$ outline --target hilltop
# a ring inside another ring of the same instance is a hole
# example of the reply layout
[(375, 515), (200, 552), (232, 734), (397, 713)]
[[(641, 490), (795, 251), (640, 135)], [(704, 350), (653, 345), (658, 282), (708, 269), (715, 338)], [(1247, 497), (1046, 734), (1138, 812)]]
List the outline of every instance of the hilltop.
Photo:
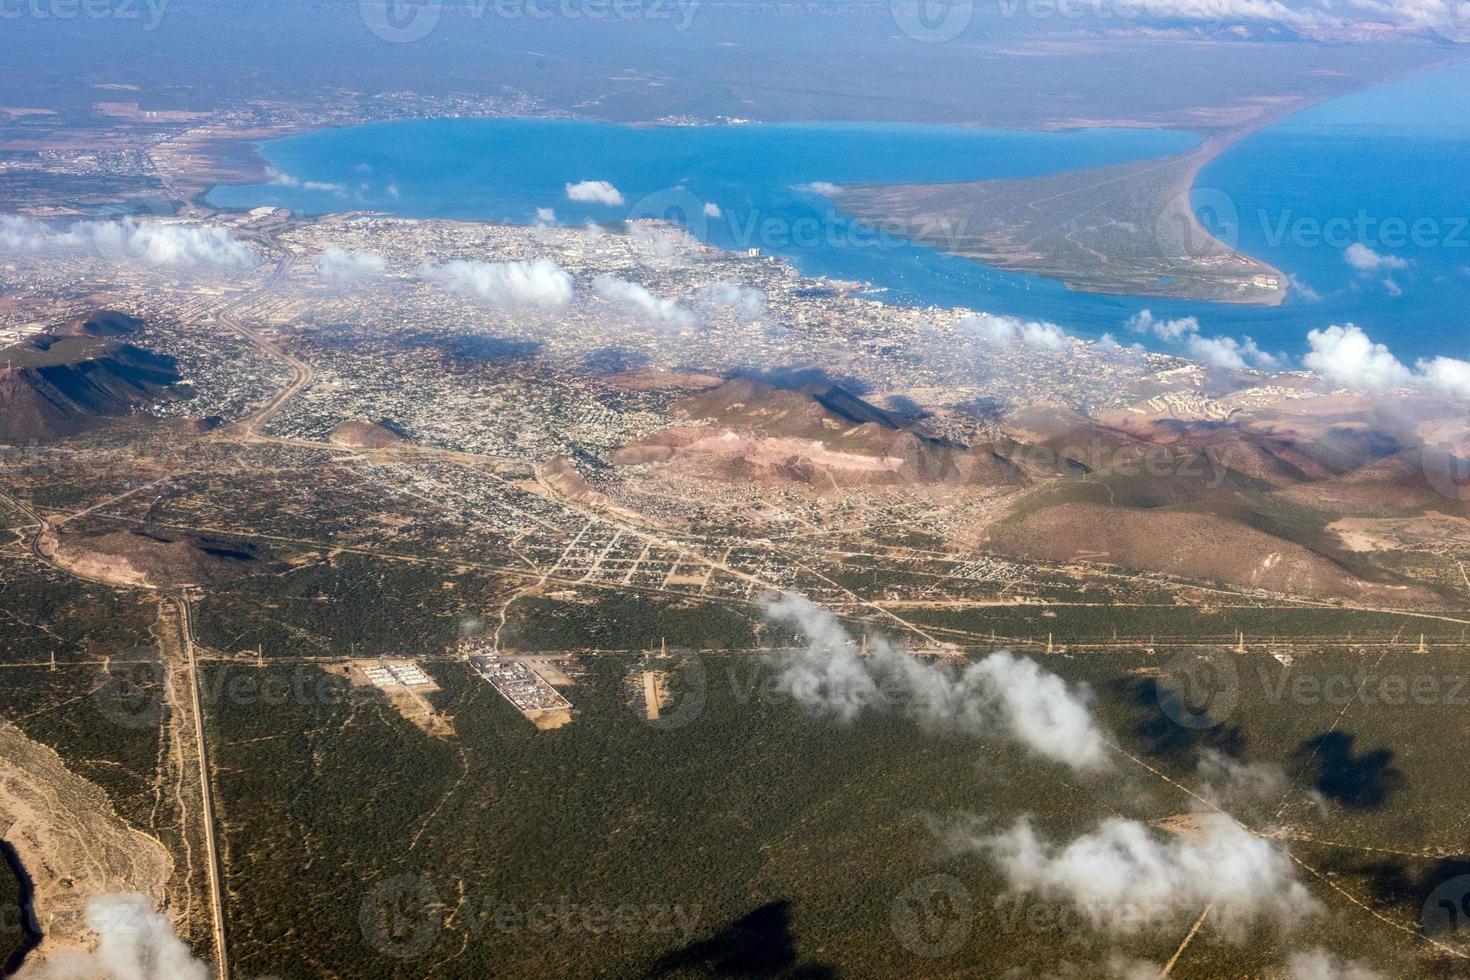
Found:
[(45, 441), (86, 432), (133, 414), (160, 399), (176, 396), (171, 388), (181, 380), (175, 360), (123, 341), (141, 321), (111, 313), (64, 323), (55, 333), (35, 335), (0, 351), (0, 439), (8, 442)]

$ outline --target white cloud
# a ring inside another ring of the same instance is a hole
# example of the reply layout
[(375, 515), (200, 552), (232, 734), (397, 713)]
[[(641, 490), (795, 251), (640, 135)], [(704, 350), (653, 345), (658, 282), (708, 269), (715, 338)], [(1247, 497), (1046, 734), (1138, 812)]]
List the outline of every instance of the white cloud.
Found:
[(1016, 318), (980, 313), (965, 316), (957, 322), (956, 329), (962, 333), (996, 346), (1013, 346), (1018, 344), (1043, 350), (1060, 350), (1066, 346), (1068, 338), (1061, 328), (1051, 323), (1032, 321), (1023, 321)]
[(681, 248), (690, 244), (691, 239), (687, 231), (680, 227), (655, 222), (639, 221), (632, 224), (628, 229), (628, 238), (645, 258), (660, 261), (668, 261), (675, 258)]
[(382, 275), (386, 268), (386, 260), (380, 255), (366, 251), (346, 250), (336, 246), (328, 246), (317, 258), (317, 269), (320, 277), (333, 285), (344, 286), (355, 284)]
[(1308, 283), (1293, 273), (1290, 277), (1290, 285), (1304, 301), (1312, 303), (1322, 302), (1322, 295)]
[(537, 208), (536, 215), (536, 219), (539, 224), (552, 224), (556, 221), (556, 217), (554, 209), (547, 207)]
[(92, 248), (104, 259), (178, 269), (228, 269), (253, 267), (259, 259), (253, 250), (233, 238), (226, 228), (158, 222), (141, 222), (128, 218), (112, 221), (78, 222), (63, 231), (29, 218), (6, 216), (0, 218), (0, 248), (13, 251), (36, 251), (58, 249)]
[(1166, 21), (1191, 21), (1203, 23), (1239, 22), (1277, 24), (1309, 32), (1351, 32), (1367, 28), (1381, 28), (1438, 32), (1450, 38), (1462, 37), (1470, 12), (1463, 0), (1351, 0), (1346, 4), (1325, 0), (1151, 0), (1144, 6), (1149, 17)]
[(1265, 763), (1249, 763), (1231, 757), (1213, 749), (1205, 748), (1200, 755), (1197, 772), (1201, 781), (1200, 794), (1218, 805), (1235, 804), (1247, 805), (1264, 801), (1279, 801), (1291, 787), (1290, 781), (1281, 766)]
[(340, 195), (345, 195), (347, 191), (346, 185), (339, 183), (308, 180), (302, 180), (286, 173), (278, 171), (272, 168), (267, 170), (268, 182), (273, 185), (303, 190), (328, 192)]
[(1291, 859), (1268, 841), (1254, 835), (1224, 814), (1195, 814), (1190, 831), (1176, 835), (1155, 831), (1142, 822), (1118, 818), (1105, 819), (1096, 829), (1062, 846), (1043, 841), (1028, 820), (1021, 820), (1008, 830), (984, 836), (962, 830), (949, 834), (951, 844), (985, 853), (995, 862), (1012, 890), (1051, 901), (1069, 901), (1099, 929), (1130, 935), (1195, 915), (1206, 906), (1213, 906), (1209, 922), (1231, 938), (1241, 938), (1250, 925), (1263, 918), (1288, 928), (1320, 907), (1298, 879)]
[(1458, 398), (1470, 400), (1470, 362), (1444, 357), (1437, 357), (1427, 361), (1421, 360), (1416, 365), (1423, 384), (1432, 390)]
[[(1273, 819), (1281, 801), (1292, 788), (1289, 777), (1282, 767), (1273, 763), (1241, 761), (1211, 749), (1205, 749), (1199, 754), (1196, 793), (1221, 810), (1243, 819), (1247, 817), (1269, 823)], [(1307, 789), (1303, 794), (1324, 817), (1331, 811), (1327, 800), (1316, 789)]]
[(1280, 363), (1277, 357), (1260, 349), (1250, 336), (1238, 341), (1230, 337), (1216, 337), (1210, 338), (1196, 335), (1190, 337), (1186, 346), (1191, 356), (1208, 366), (1222, 370), (1239, 371), (1252, 367), (1264, 370), (1274, 370)]
[(1020, 329), (1020, 338), (1022, 343), (1027, 346), (1052, 350), (1059, 350), (1066, 346), (1067, 336), (1060, 328), (1053, 324), (1036, 322), (1025, 322)]
[(730, 309), (745, 319), (754, 320), (760, 319), (764, 315), (767, 297), (764, 292), (756, 288), (726, 281), (719, 281), (702, 287), (697, 294), (700, 300), (709, 304)]
[(1338, 959), (1325, 950), (1317, 948), (1308, 951), (1296, 953), (1289, 958), (1288, 967), (1291, 980), (1388, 980), (1387, 975), (1357, 962), (1346, 962)]
[(711, 218), (718, 219), (722, 217), (723, 213), (719, 205), (712, 202), (708, 202), (703, 205), (703, 213), (706, 217)]
[(113, 254), (137, 260), (150, 265), (173, 268), (241, 268), (256, 265), (257, 257), (251, 249), (235, 240), (225, 228), (151, 223), (140, 224), (129, 219), (88, 226), (94, 245), (104, 254)]
[(832, 197), (840, 194), (840, 187), (834, 183), (823, 181), (814, 181), (807, 184), (795, 185), (794, 189), (800, 192), (810, 193), (828, 197)]
[(1404, 289), (1399, 285), (1397, 281), (1390, 277), (1386, 277), (1382, 282), (1386, 292), (1392, 297), (1397, 298), (1404, 296)]
[(967, 669), (964, 674), (978, 677), (992, 703), (991, 707), (1013, 736), (1039, 754), (1081, 769), (1096, 769), (1105, 766), (1106, 748), (1103, 737), (1092, 716), (1090, 689), (1069, 687), (1063, 679), (1043, 669), (1033, 660), (998, 651)]
[(1152, 334), (1166, 341), (1177, 341), (1188, 335), (1199, 334), (1200, 324), (1196, 317), (1163, 320), (1156, 318), (1150, 310), (1144, 310), (1127, 321), (1125, 325), (1129, 330), (1139, 333)]
[(1240, 340), (1230, 337), (1205, 337), (1200, 333), (1201, 327), (1198, 318), (1159, 319), (1149, 310), (1145, 310), (1127, 320), (1125, 326), (1131, 331), (1155, 336), (1167, 342), (1183, 344), (1193, 358), (1212, 368), (1231, 371), (1241, 371), (1251, 367), (1262, 370), (1276, 370), (1281, 363), (1278, 357), (1263, 350), (1248, 336)]
[(1310, 352), (1302, 359), (1306, 367), (1318, 373), (1330, 384), (1379, 392), (1407, 385), (1414, 380), (1411, 371), (1395, 358), (1386, 346), (1374, 342), (1358, 327), (1351, 323), (1344, 326), (1333, 325), (1323, 330), (1312, 330), (1307, 337)]
[(1104, 333), (1096, 343), (1098, 350), (1111, 356), (1130, 358), (1136, 360), (1147, 352), (1143, 345), (1136, 343), (1125, 345), (1110, 333)]
[(21, 216), (5, 215), (0, 217), (0, 248), (9, 251), (33, 251), (78, 245), (82, 244), (81, 239), (67, 240), (66, 233), (56, 231), (50, 226), (34, 219)]
[(565, 187), (566, 195), (569, 200), (582, 203), (593, 203), (611, 206), (619, 206), (625, 203), (624, 198), (620, 191), (609, 182), (604, 180), (586, 180), (576, 183), (567, 183)]
[(1330, 384), (1378, 393), (1398, 388), (1415, 388), (1470, 402), (1470, 361), (1441, 356), (1417, 361), (1413, 370), (1399, 361), (1385, 345), (1374, 342), (1359, 326), (1348, 324), (1309, 332), (1307, 340), (1311, 351), (1303, 359), (1305, 366), (1319, 374)]
[(927, 728), (958, 731), (977, 736), (1005, 735), (1020, 742), (1038, 754), (1080, 770), (1098, 770), (1107, 766), (1106, 742), (1091, 713), (1092, 692), (1084, 686), (1071, 686), (1030, 660), (999, 652), (959, 670), (921, 659), (876, 637), (868, 641), (868, 656), (862, 656), (843, 626), (831, 613), (801, 597), (788, 595), (764, 603), (764, 613), (770, 620), (796, 625), (807, 641), (806, 651), (781, 665), (778, 687), (803, 705), (848, 723), (867, 711), (901, 710)]
[(1162, 972), (1161, 964), (1150, 961), (1131, 957), (1115, 952), (1110, 954), (1105, 976), (1118, 980), (1158, 980)]
[(419, 267), (419, 276), (453, 293), (505, 308), (536, 308), (549, 310), (563, 308), (572, 301), (574, 285), (572, 277), (553, 262), (544, 260), (489, 263), (464, 260), (456, 260), (440, 264), (427, 263)]
[(1344, 257), (1349, 265), (1360, 272), (1371, 273), (1382, 271), (1407, 269), (1407, 261), (1398, 257), (1380, 253), (1363, 244), (1355, 243), (1345, 248)]
[(655, 296), (641, 285), (609, 276), (598, 276), (593, 283), (593, 289), (596, 294), (607, 301), (633, 309), (651, 321), (684, 327), (693, 325), (694, 317), (689, 310), (672, 300)]
[(68, 951), (59, 953), (23, 972), (24, 976), (38, 980), (207, 980), (211, 972), (207, 965), (193, 957), (187, 945), (175, 936), (169, 920), (154, 910), (148, 898), (135, 892), (101, 897), (88, 902), (86, 917), (88, 927), (99, 939), (94, 952)]

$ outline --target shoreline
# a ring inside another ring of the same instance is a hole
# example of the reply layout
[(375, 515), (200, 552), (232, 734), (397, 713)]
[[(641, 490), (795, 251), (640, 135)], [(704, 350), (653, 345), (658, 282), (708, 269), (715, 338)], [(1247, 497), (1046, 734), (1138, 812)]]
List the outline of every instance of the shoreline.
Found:
[[(320, 132), (371, 125), (388, 126), (407, 122), (458, 119), (555, 121), (635, 128), (691, 128), (660, 122), (633, 124), (588, 118), (514, 113), (503, 115), (444, 116), (368, 122), (284, 126), (268, 131), (255, 130), (237, 140), (224, 136), (201, 141), (200, 149), (218, 149), (214, 164), (169, 181), (173, 186), (195, 190), (185, 206), (191, 216), (236, 215), (249, 211), (250, 207), (218, 205), (207, 199), (218, 188), (264, 183), (272, 166), (259, 151), (264, 143)], [(1238, 142), (1323, 100), (1296, 99), (1287, 105), (1263, 113), (1249, 123), (1223, 132), (1146, 124), (1124, 127), (1113, 123), (1094, 125), (1043, 126), (1027, 129), (967, 126), (953, 127), (930, 124), (938, 128), (982, 129), (1015, 134), (1061, 134), (1126, 128), (1184, 132), (1200, 141), (1196, 148), (1174, 157), (1144, 158), (1136, 163), (1187, 164), (1187, 168), (1167, 186), (1164, 201), (1187, 200), (1203, 169)], [(1284, 303), (1290, 291), (1288, 275), (1268, 263), (1228, 248), (1201, 225), (1191, 206), (1180, 211), (1192, 226), (1188, 230), (1192, 241), (1202, 241), (1226, 251), (1257, 267), (1256, 275), (1273, 278), (1282, 285), (1276, 291), (1235, 299), (1205, 294), (1173, 294), (1175, 298), (1271, 308)], [(1060, 283), (1071, 291), (1132, 297), (1171, 296), (1165, 292), (1151, 293), (1133, 283), (1120, 283), (1113, 289), (1106, 283), (1087, 284), (1050, 272), (950, 251), (994, 270), (1027, 272)], [(312, 221), (365, 210), (400, 217), (410, 217), (388, 210), (328, 206), (319, 211), (282, 205), (297, 219)], [(803, 123), (754, 121), (741, 123), (703, 122), (700, 126), (728, 128), (755, 126), (822, 126), (821, 121)], [(939, 186), (943, 184), (918, 185), (887, 184), (874, 187)], [(216, 178), (208, 183), (198, 178), (207, 174)], [(1069, 171), (1081, 175), (1091, 168)], [(946, 250), (926, 242), (941, 253)]]
[[(1176, 166), (1167, 181), (1177, 200), (1187, 201), (1199, 187), (1204, 170), (1234, 148), (1252, 137), (1320, 105), (1420, 75), (1426, 75), (1466, 63), (1470, 54), (1446, 51), (1444, 58), (1411, 71), (1386, 75), (1373, 83), (1348, 93), (1319, 98), (1298, 97), (1263, 108), (1251, 122), (1223, 131), (1187, 131), (1200, 140), (1196, 146), (1175, 158)], [(579, 122), (613, 126), (629, 126), (623, 122), (518, 112), (514, 113), (418, 117), (373, 122), (281, 127), (251, 135), (247, 152), (235, 156), (235, 175), (200, 188), (194, 202), (197, 215), (237, 215), (249, 209), (217, 206), (203, 200), (214, 188), (260, 181), (268, 164), (256, 151), (260, 145), (271, 140), (362, 125), (388, 125), (415, 120), (429, 122), (442, 119), (524, 120)], [(1126, 282), (1115, 288), (1080, 288), (1054, 274), (1040, 271), (1033, 274), (1066, 287), (1066, 291), (1113, 297), (1147, 306), (1149, 298), (1177, 299), (1219, 309), (1225, 317), (1228, 309), (1279, 309), (1293, 293), (1287, 273), (1268, 262), (1233, 248), (1227, 251), (1265, 269), (1271, 268), (1281, 284), (1280, 291), (1231, 300), (1210, 296), (1192, 298), (1179, 293), (1148, 293)], [(395, 211), (344, 207), (327, 200), (321, 213), (280, 205), (291, 212), (293, 221), (314, 222), (357, 213), (371, 213), (389, 217), (409, 217)], [(1069, 332), (1081, 338), (1097, 339), (1098, 332), (1087, 323), (1075, 323), (1053, 310), (1037, 314), (1051, 322), (1068, 325)], [(982, 296), (956, 301), (935, 301), (939, 306), (985, 312), (997, 307)], [(902, 306), (930, 306), (924, 299), (872, 295), (873, 301)], [(1154, 352), (1173, 357), (1187, 357), (1181, 351), (1171, 346), (1146, 344)], [(454, 219), (477, 224), (524, 224), (520, 222), (471, 218)], [(1028, 272), (981, 259), (976, 264), (994, 270)], [(1201, 240), (1207, 235), (1192, 207), (1187, 210)], [(1085, 131), (1118, 127), (1111, 123), (1105, 126), (1068, 126), (1066, 131)], [(1299, 353), (1294, 339), (1270, 341), (1281, 345), (1292, 354)], [(860, 272), (847, 278), (863, 279), (868, 289), (878, 292), (875, 281)], [(735, 124), (718, 123), (706, 124), (726, 128), (751, 125), (766, 126), (765, 122)], [(793, 257), (765, 251), (768, 256), (792, 263)], [(1025, 316), (1001, 303), (1002, 311), (1011, 315)], [(1163, 125), (1145, 128), (1185, 130)], [(1049, 130), (1006, 130), (1017, 132), (1041, 132)], [(668, 128), (688, 128), (670, 124), (658, 124)], [(773, 125), (807, 125), (785, 122)], [(1212, 234), (1207, 242), (1219, 243)]]

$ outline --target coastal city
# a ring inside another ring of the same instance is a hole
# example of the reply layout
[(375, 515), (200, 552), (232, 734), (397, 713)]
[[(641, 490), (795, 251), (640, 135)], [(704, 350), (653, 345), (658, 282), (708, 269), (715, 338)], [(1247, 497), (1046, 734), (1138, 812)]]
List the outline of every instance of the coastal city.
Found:
[(1470, 172), (1470, 6), (1439, 0), (1109, 4), (542, 2), (0, 0), (0, 587), (0, 977), (22, 980), (508, 980), (1187, 979), (1346, 980), (1459, 977), (1470, 960), (1470, 789), (1453, 772), (1470, 686), (1470, 364), (1464, 173)]

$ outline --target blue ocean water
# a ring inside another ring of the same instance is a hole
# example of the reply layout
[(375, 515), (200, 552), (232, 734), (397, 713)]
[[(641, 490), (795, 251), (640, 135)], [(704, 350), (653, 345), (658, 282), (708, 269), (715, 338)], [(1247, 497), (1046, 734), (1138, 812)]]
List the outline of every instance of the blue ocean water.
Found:
[[(1434, 355), (1470, 357), (1470, 64), (1420, 75), (1320, 105), (1243, 141), (1205, 169), (1196, 184), (1196, 204), (1229, 202), (1238, 221), (1238, 248), (1292, 275), (1298, 285), (1285, 307), (1270, 311), (1201, 312), (1202, 321), (1228, 332), (1251, 332), (1285, 346), (1312, 327), (1353, 321), (1405, 360)], [(1353, 246), (1363, 247), (1361, 269), (1348, 260)]]
[[(1354, 321), (1405, 358), (1470, 354), (1464, 312), (1470, 305), (1470, 166), (1470, 65), (1395, 83), (1317, 107), (1240, 143), (1203, 172), (1196, 197), (1203, 220), (1241, 248), (1293, 276), (1300, 286), (1279, 309), (1074, 293), (1053, 280), (996, 270), (888, 237), (837, 212), (820, 192), (820, 183), (904, 183), (1019, 178), (1176, 154), (1198, 144), (1194, 134), (1157, 130), (1102, 130), (1038, 133), (935, 126), (825, 124), (642, 128), (556, 120), (429, 120), (332, 129), (267, 143), (259, 151), (279, 174), (273, 183), (215, 188), (207, 199), (222, 207), (286, 206), (309, 214), (364, 208), (408, 216), (527, 222), (549, 207), (560, 224), (656, 215), (679, 220), (705, 241), (724, 248), (757, 248), (793, 261), (803, 272), (871, 283), (891, 302), (966, 307), (1057, 322), (1078, 335), (1117, 333), (1128, 318), (1146, 307), (1159, 316), (1197, 316), (1206, 334), (1252, 335), (1266, 349), (1300, 353), (1308, 329)], [(566, 184), (605, 180), (620, 192), (622, 204), (568, 201)]]

